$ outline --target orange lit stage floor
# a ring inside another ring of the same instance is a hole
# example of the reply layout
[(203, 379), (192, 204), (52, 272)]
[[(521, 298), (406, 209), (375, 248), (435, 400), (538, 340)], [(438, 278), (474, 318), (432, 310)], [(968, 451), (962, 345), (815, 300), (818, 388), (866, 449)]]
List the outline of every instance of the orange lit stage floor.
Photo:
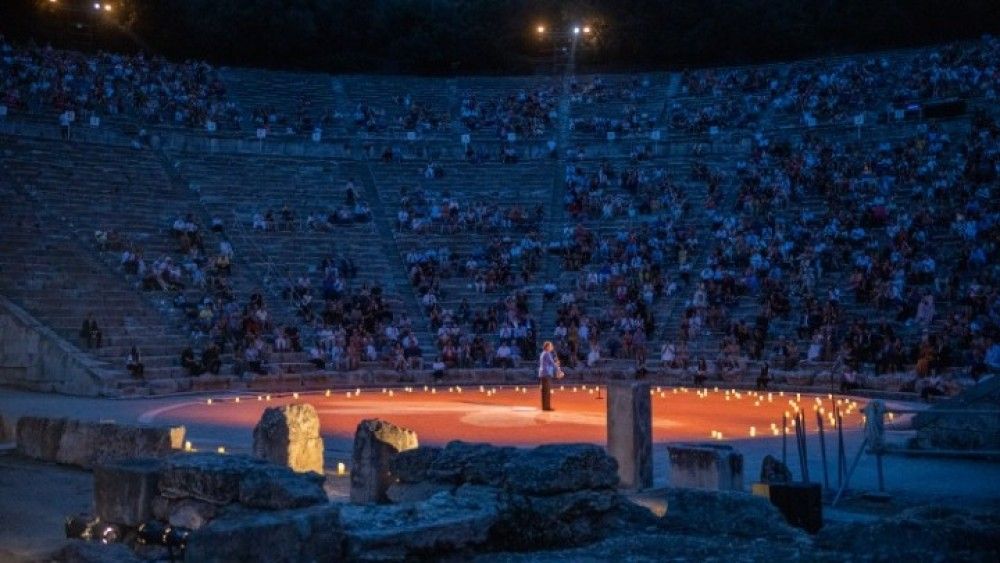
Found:
[[(148, 412), (142, 417), (146, 422), (179, 423), (197, 427), (253, 428), (265, 407), (297, 402), (307, 402), (315, 406), (321, 419), (322, 434), (336, 441), (351, 439), (359, 420), (378, 417), (417, 431), (421, 444), (439, 445), (456, 440), (523, 446), (555, 442), (606, 443), (606, 400), (606, 391), (589, 385), (555, 385), (553, 399), (554, 413), (539, 410), (539, 392), (537, 387), (454, 387), (348, 390), (303, 394), (297, 398), (290, 395), (245, 395), (218, 397), (175, 404)], [(817, 429), (817, 413), (821, 408), (827, 429), (834, 427), (830, 413), (839, 397), (790, 393), (739, 391), (720, 389), (654, 388), (652, 392), (654, 442), (668, 442), (690, 440), (750, 440), (780, 435), (783, 414), (793, 415), (797, 407), (806, 413), (806, 428), (811, 433)], [(862, 405), (851, 399), (842, 399), (845, 430), (860, 428)], [(794, 432), (789, 421), (789, 434)]]

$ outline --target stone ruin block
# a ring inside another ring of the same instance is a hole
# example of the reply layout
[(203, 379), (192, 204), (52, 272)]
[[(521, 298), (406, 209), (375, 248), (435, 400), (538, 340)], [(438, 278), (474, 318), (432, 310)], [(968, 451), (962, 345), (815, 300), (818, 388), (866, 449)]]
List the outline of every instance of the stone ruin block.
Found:
[(17, 447), (20, 454), (31, 458), (88, 468), (121, 460), (165, 456), (182, 447), (185, 433), (184, 427), (161, 427), (126, 425), (107, 422), (96, 422), (29, 416), (19, 419), (17, 427)]
[(171, 500), (194, 499), (220, 506), (232, 503), (238, 503), (248, 507), (269, 510), (280, 510), (307, 506), (328, 502), (322, 487), (322, 477), (296, 473), (287, 468), (246, 456), (199, 453), (174, 455), (166, 460), (158, 484), (160, 495)]
[(0, 443), (5, 443), (14, 441), (15, 435), (13, 428), (9, 420), (5, 418), (1, 413), (0, 416)]
[(546, 495), (589, 490), (601, 490), (615, 488), (619, 483), (617, 462), (608, 455), (604, 448), (591, 444), (548, 444), (536, 447), (512, 458), (503, 468), (505, 476), (505, 488), (514, 492), (529, 495)]
[(445, 492), (439, 493), (422, 502), (404, 505), (372, 506), (345, 505), (340, 512), (341, 525), (344, 532), (344, 559), (351, 561), (370, 561), (437, 560), (448, 554), (461, 554), (482, 546), (491, 539), (491, 531), (499, 516), (496, 488), (464, 485), (452, 493)]
[(293, 404), (285, 406), (266, 409), (253, 432), (253, 454), (257, 457), (281, 465), (286, 466), (297, 472), (313, 472), (322, 474), (324, 467), (324, 445), (320, 433), (320, 422), (314, 406), (308, 404)]
[(222, 562), (259, 563), (295, 563), (303, 561), (342, 561), (343, 534), (340, 523), (340, 506), (327, 504), (298, 510), (288, 510), (272, 512), (259, 512), (231, 517), (221, 517), (195, 531), (188, 537), (185, 560), (202, 563)]
[(670, 482), (672, 487), (727, 491), (743, 491), (743, 456), (731, 446), (712, 444), (680, 444), (668, 446), (670, 466)]
[(608, 453), (617, 461), (619, 478), (623, 487), (634, 489), (652, 488), (653, 482), (652, 449), (652, 425), (650, 391), (650, 384), (631, 381), (611, 382), (608, 387), (607, 416)]
[(16, 447), (19, 454), (26, 457), (48, 461), (54, 461), (57, 455), (63, 431), (68, 421), (64, 418), (54, 418), (27, 416), (18, 419), (16, 429)]
[(388, 501), (387, 490), (395, 480), (389, 468), (389, 462), (397, 453), (418, 447), (418, 439), (416, 433), (411, 430), (400, 427), (379, 419), (369, 419), (361, 421), (357, 428), (353, 444), (351, 478), (350, 501), (356, 504), (367, 504), (384, 503)]
[(802, 532), (788, 525), (778, 509), (767, 498), (731, 491), (713, 491), (684, 488), (670, 488), (650, 491), (646, 494), (659, 496), (666, 502), (667, 510), (659, 526), (667, 533), (709, 535), (721, 537), (735, 537), (798, 544), (807, 540)]
[(94, 501), (96, 512), (102, 521), (127, 526), (136, 526), (149, 520), (153, 514), (153, 502), (158, 493), (157, 484), (162, 465), (161, 460), (143, 459), (136, 459), (95, 467), (94, 472)]
[[(501, 484), (504, 478), (504, 466), (518, 454), (519, 450), (513, 447), (499, 447), (483, 443), (473, 443), (456, 440), (448, 443), (433, 459), (426, 471), (426, 475), (435, 481), (456, 484), (468, 484), (497, 486)], [(408, 477), (405, 464), (399, 464), (404, 471), (399, 477), (401, 481)], [(411, 459), (407, 454), (403, 459)]]
[(88, 422), (71, 420), (66, 423), (55, 462), (87, 468), (110, 461), (148, 457), (163, 457), (182, 447), (185, 433), (185, 427), (167, 427), (135, 426), (104, 422)]

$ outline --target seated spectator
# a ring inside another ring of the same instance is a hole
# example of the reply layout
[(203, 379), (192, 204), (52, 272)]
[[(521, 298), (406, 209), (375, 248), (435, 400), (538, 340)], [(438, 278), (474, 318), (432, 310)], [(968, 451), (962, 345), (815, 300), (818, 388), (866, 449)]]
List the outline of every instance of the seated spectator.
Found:
[(252, 344), (245, 347), (243, 354), (243, 358), (244, 364), (247, 370), (261, 375), (265, 374), (263, 354), (262, 348), (256, 341)]
[(759, 375), (757, 376), (755, 389), (759, 391), (763, 391), (767, 390), (768, 385), (771, 381), (771, 378), (769, 374), (769, 366), (768, 362), (763, 362), (760, 369)]
[(221, 352), (219, 346), (214, 342), (210, 342), (202, 352), (202, 366), (205, 370), (214, 375), (219, 375), (221, 368)]
[(841, 378), (839, 387), (840, 393), (849, 393), (852, 391), (861, 387), (857, 372), (848, 368), (843, 371)]
[(596, 339), (591, 339), (589, 342), (589, 347), (586, 362), (587, 367), (592, 368), (601, 360), (600, 346)]
[(693, 380), (694, 381), (694, 385), (698, 386), (703, 385), (708, 378), (708, 368), (707, 361), (703, 358), (698, 358), (697, 365)]
[(326, 369), (326, 361), (323, 352), (320, 347), (316, 346), (312, 346), (309, 350), (309, 362), (313, 364), (316, 368), (322, 370)]
[(503, 368), (513, 368), (514, 366), (513, 352), (508, 342), (507, 341), (503, 341), (496, 351), (495, 358), (495, 366)]
[(664, 342), (661, 347), (661, 363), (663, 367), (677, 368), (676, 355), (676, 348), (674, 344), (670, 342)]
[(289, 340), (287, 337), (285, 328), (282, 328), (275, 331), (274, 342), (274, 351), (278, 353), (286, 352), (290, 350), (290, 345)]
[(133, 344), (126, 358), (126, 367), (134, 379), (142, 379), (144, 375), (144, 365), (141, 359), (140, 353), (137, 347)]
[(934, 375), (918, 381), (917, 387), (920, 389), (920, 398), (925, 402), (930, 402), (930, 398), (933, 396), (943, 396), (946, 391), (945, 383), (943, 379), (940, 375)]
[(83, 322), (80, 332), (80, 336), (86, 343), (87, 349), (94, 348), (99, 349), (102, 344), (102, 333), (97, 322), (92, 313), (89, 313)]
[(188, 346), (181, 352), (180, 361), (182, 367), (187, 371), (188, 375), (193, 377), (203, 374), (203, 369), (202, 364), (196, 360), (194, 352), (190, 346)]
[(441, 356), (437, 356), (431, 366), (432, 376), (435, 381), (439, 381), (443, 379), (445, 375), (446, 364), (443, 360)]

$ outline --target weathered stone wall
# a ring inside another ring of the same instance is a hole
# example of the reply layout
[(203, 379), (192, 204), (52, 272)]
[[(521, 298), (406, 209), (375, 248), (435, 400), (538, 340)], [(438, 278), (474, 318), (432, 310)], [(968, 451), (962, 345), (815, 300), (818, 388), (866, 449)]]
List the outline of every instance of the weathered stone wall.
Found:
[(95, 396), (102, 393), (107, 375), (97, 361), (87, 356), (74, 346), (57, 335), (15, 304), (0, 295), (0, 384), (32, 390), (78, 395)]
[(619, 482), (617, 462), (601, 447), (588, 444), (565, 444), (545, 445), (529, 450), (455, 441), (442, 448), (422, 447), (396, 454), (390, 462), (390, 471), (396, 480), (389, 490), (388, 497), (404, 506), (423, 507), (422, 503), (461, 496), (477, 498), (480, 505), (492, 506), (496, 516), (491, 517), (484, 542), (495, 549), (528, 549), (584, 543), (601, 537), (628, 513), (627, 504), (617, 489)]
[(14, 426), (17, 422), (5, 418), (3, 414), (0, 414), (0, 443), (14, 442), (15, 438)]
[[(1000, 377), (995, 376), (964, 391), (957, 396), (939, 403), (914, 417), (913, 426), (918, 432), (911, 445), (917, 449), (985, 450), (1000, 450)], [(947, 411), (971, 411), (965, 414)]]
[(678, 444), (668, 446), (668, 454), (670, 465), (670, 483), (672, 487), (701, 489), (743, 491), (743, 456), (730, 446), (714, 444)]
[(95, 422), (43, 417), (26, 416), (19, 419), (16, 426), (16, 445), (18, 453), (31, 458), (88, 468), (118, 460), (165, 456), (183, 447), (185, 427), (161, 427), (128, 425), (106, 422)]
[(322, 487), (323, 477), (309, 473), (300, 474), (284, 467), (251, 457), (206, 453), (177, 453), (162, 459), (140, 459), (102, 465), (95, 469), (95, 508), (102, 521), (133, 527), (152, 519), (189, 529), (199, 529), (218, 517), (254, 514), (260, 511), (287, 510), (325, 504), (329, 501)]
[[(395, 481), (392, 486), (412, 494), (403, 502), (388, 504), (323, 504), (296, 510), (237, 510), (220, 502), (238, 497), (242, 481), (224, 471), (218, 477), (200, 477), (187, 471), (160, 479), (161, 497), (183, 482), (189, 499), (197, 498), (216, 507), (216, 516), (189, 536), (187, 561), (330, 561), (467, 560), (480, 553), (505, 550), (529, 550), (582, 544), (622, 529), (650, 515), (642, 509), (633, 510), (618, 490), (617, 464), (601, 447), (585, 444), (549, 445), (529, 450), (454, 442), (443, 448), (415, 448), (388, 455), (389, 473)], [(308, 478), (310, 474), (291, 474), (297, 478)]]

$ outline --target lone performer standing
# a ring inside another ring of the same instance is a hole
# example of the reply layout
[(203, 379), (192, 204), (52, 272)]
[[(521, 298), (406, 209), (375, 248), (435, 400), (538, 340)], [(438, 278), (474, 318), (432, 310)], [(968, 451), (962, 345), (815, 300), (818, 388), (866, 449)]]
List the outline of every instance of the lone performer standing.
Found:
[(539, 363), (538, 374), (540, 382), (542, 411), (551, 411), (555, 410), (551, 406), (551, 382), (553, 378), (563, 378), (563, 373), (560, 367), (558, 358), (554, 350), (554, 347), (551, 341), (546, 341), (543, 345), (541, 354), (539, 358)]

